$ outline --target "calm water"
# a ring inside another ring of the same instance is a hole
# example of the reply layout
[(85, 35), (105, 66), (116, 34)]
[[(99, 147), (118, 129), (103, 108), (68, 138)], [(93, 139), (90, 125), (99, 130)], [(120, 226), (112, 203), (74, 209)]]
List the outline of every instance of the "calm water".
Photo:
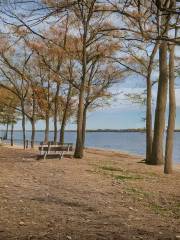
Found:
[[(145, 135), (144, 133), (132, 132), (88, 132), (86, 135), (86, 146), (88, 147), (92, 147), (110, 149), (127, 152), (129, 153), (141, 155), (145, 155)], [(177, 163), (180, 163), (180, 132), (176, 132), (175, 135), (174, 157), (174, 161)], [(66, 132), (65, 135), (65, 142), (71, 142), (75, 143), (76, 137), (76, 133), (74, 132)], [(36, 133), (36, 139), (37, 143), (43, 140), (44, 134), (44, 133), (40, 131)], [(22, 140), (22, 132), (17, 130), (14, 134), (14, 138), (17, 139)], [(31, 136), (31, 131), (27, 131), (26, 136), (29, 141)], [(53, 132), (50, 132), (49, 137), (50, 140), (53, 140)], [(20, 141), (14, 141), (17, 143), (23, 143)], [(0, 136), (4, 135), (1, 131)], [(7, 137), (10, 138), (10, 136)]]

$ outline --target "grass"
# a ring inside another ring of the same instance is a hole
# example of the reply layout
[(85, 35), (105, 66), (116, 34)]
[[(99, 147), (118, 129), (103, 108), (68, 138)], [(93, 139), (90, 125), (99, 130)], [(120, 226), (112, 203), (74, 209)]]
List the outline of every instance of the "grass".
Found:
[[(176, 202), (173, 201), (169, 204), (165, 204), (158, 201), (156, 203), (155, 198), (156, 196), (154, 192), (146, 191), (136, 188), (126, 185), (126, 193), (131, 195), (131, 197), (138, 201), (142, 201), (142, 205), (144, 203), (146, 207), (147, 207), (153, 211), (154, 213), (164, 217), (169, 217), (174, 216), (175, 218), (179, 218), (180, 216), (180, 204)], [(113, 178), (120, 182), (133, 181), (143, 179), (148, 179), (149, 177), (155, 179), (159, 177), (157, 173), (151, 172), (147, 172), (146, 175), (139, 175), (135, 173), (131, 172), (128, 171), (128, 170), (117, 167), (107, 163), (102, 166), (98, 166), (99, 171), (104, 174)]]
[[(106, 174), (110, 175), (116, 179), (116, 180), (120, 181), (131, 180), (135, 180), (142, 179), (144, 178), (138, 175), (133, 175), (127, 172), (128, 171), (114, 166), (110, 166), (106, 165), (108, 166), (101, 166), (100, 169), (103, 170), (103, 173)], [(118, 172), (123, 172), (123, 174), (118, 174)]]
[(133, 180), (144, 179), (140, 176), (136, 175), (117, 175), (116, 174), (115, 179), (123, 181), (124, 180)]
[(99, 168), (103, 169), (101, 170), (110, 171), (118, 171), (116, 172), (121, 171), (122, 173), (123, 169), (119, 168), (116, 168), (112, 166), (103, 166)]
[(131, 187), (133, 188), (127, 188), (126, 190), (133, 198), (138, 199), (146, 200), (146, 203), (149, 208), (156, 214), (163, 216), (170, 216), (174, 215), (175, 218), (179, 218), (180, 216), (180, 203), (172, 200), (168, 205), (168, 203), (166, 204), (158, 202), (155, 202), (155, 193), (151, 192), (144, 191), (140, 189), (135, 188)]
[(163, 216), (166, 215), (166, 216), (170, 214), (172, 211), (166, 207), (162, 207), (162, 206), (156, 203), (150, 203), (149, 207), (150, 205), (150, 207), (155, 213)]
[(132, 195), (134, 195), (138, 197), (144, 197), (142, 198), (147, 197), (153, 196), (153, 193), (151, 192), (144, 191), (140, 189), (135, 188), (131, 187), (133, 188), (128, 188), (127, 191), (129, 193)]

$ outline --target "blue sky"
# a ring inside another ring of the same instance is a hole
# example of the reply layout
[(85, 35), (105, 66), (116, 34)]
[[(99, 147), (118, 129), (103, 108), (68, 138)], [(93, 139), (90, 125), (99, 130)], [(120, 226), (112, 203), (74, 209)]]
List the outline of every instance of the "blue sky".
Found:
[[(129, 79), (115, 86), (112, 90), (116, 95), (110, 106), (99, 109), (93, 112), (88, 113), (87, 122), (87, 129), (116, 129), (137, 128), (141, 128), (145, 126), (145, 122), (142, 120), (145, 116), (145, 106), (134, 104), (130, 102), (124, 97), (124, 93), (130, 93), (143, 92), (145, 87), (144, 80), (139, 80), (139, 78), (137, 82), (136, 76), (132, 84), (132, 80)], [(177, 86), (176, 93), (177, 110), (176, 119), (176, 128), (180, 129), (180, 88)], [(43, 121), (39, 121), (36, 125), (37, 129), (42, 130), (46, 127)], [(76, 129), (76, 125), (74, 123), (70, 123), (67, 125), (67, 129)], [(153, 97), (155, 100), (157, 88), (156, 85), (153, 89)], [(21, 129), (21, 123), (19, 122), (15, 128), (17, 129)], [(31, 127), (29, 123), (27, 123), (27, 129), (30, 129)], [(153, 105), (153, 117), (154, 115), (155, 105)], [(51, 129), (53, 129), (53, 123), (51, 120)], [(168, 116), (168, 110), (167, 113)]]
[[(116, 97), (110, 106), (103, 109), (99, 109), (95, 111), (88, 114), (87, 123), (87, 129), (103, 129), (107, 128), (112, 129), (137, 128), (141, 128), (145, 126), (145, 122), (142, 120), (145, 116), (145, 107), (141, 105), (134, 104), (124, 99), (124, 93), (134, 93), (142, 91), (143, 92), (145, 88), (145, 80), (141, 79), (136, 75), (130, 77), (126, 80), (115, 86), (112, 90), (113, 93), (116, 93)], [(176, 127), (180, 129), (180, 83), (177, 87), (176, 92), (177, 108)], [(43, 121), (39, 121), (36, 125), (36, 128), (42, 130), (46, 127)], [(76, 125), (72, 123), (68, 123), (67, 129), (76, 129)], [(157, 85), (153, 89), (153, 98), (156, 99)], [(15, 129), (21, 129), (21, 121), (15, 127)], [(176, 49), (176, 54), (180, 56), (180, 48)], [(31, 129), (30, 123), (27, 123), (27, 129)], [(53, 129), (53, 123), (51, 120), (51, 129)], [(157, 77), (157, 73), (154, 71), (155, 77)]]

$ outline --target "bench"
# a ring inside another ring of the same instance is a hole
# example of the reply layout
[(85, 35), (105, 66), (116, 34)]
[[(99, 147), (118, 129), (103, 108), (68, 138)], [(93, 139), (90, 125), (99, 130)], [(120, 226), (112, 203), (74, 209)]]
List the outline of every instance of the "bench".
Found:
[(43, 158), (44, 159), (49, 156), (52, 157), (59, 157), (57, 158), (61, 159), (63, 158), (65, 154), (69, 156), (72, 156), (73, 152), (73, 144), (71, 143), (67, 143), (63, 144), (63, 145), (58, 143), (54, 144), (53, 142), (53, 144), (49, 142), (48, 144), (42, 143), (41, 144), (39, 147), (40, 154), (37, 157), (37, 159)]

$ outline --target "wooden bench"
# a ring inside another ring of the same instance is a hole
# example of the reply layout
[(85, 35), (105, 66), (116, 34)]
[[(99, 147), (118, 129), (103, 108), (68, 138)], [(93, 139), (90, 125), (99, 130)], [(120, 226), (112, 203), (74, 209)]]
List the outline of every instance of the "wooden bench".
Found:
[(42, 143), (39, 147), (40, 154), (37, 157), (37, 159), (44, 158), (42, 159), (47, 159), (45, 158), (49, 156), (52, 157), (59, 157), (59, 159), (61, 159), (63, 158), (65, 154), (69, 156), (72, 156), (73, 152), (73, 144), (71, 143), (66, 143), (62, 145), (58, 143), (54, 144), (55, 143), (51, 144), (50, 143), (46, 144)]

